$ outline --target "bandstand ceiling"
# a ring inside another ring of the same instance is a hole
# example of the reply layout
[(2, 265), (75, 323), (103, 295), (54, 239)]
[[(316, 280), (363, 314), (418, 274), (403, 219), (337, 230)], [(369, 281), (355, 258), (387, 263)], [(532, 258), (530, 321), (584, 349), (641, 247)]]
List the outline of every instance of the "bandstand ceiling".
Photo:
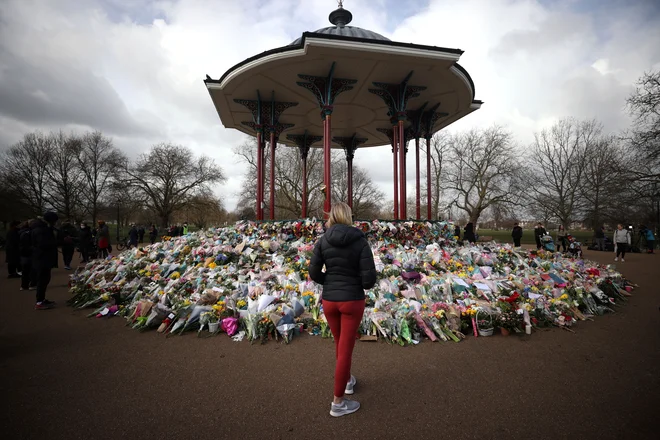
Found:
[[(307, 32), (291, 45), (265, 52), (242, 62), (228, 70), (220, 79), (215, 80), (208, 77), (205, 83), (223, 125), (253, 135), (254, 131), (241, 123), (252, 120), (252, 114), (245, 106), (234, 101), (238, 99), (256, 100), (258, 90), (262, 101), (270, 101), (273, 95), (275, 101), (299, 103), (283, 112), (278, 122), (295, 125), (279, 135), (279, 143), (294, 146), (292, 142), (286, 139), (286, 134), (302, 134), (323, 135), (321, 110), (314, 94), (295, 83), (301, 81), (299, 74), (327, 77), (334, 61), (334, 78), (358, 80), (351, 90), (339, 94), (335, 101), (332, 119), (332, 137), (348, 137), (354, 135), (368, 139), (361, 147), (389, 145), (391, 140), (377, 129), (392, 128), (387, 106), (381, 98), (368, 91), (374, 88), (374, 82), (399, 84), (413, 70), (408, 85), (426, 87), (419, 95), (408, 100), (407, 110), (415, 110), (427, 102), (427, 109), (439, 104), (436, 112), (448, 113), (435, 122), (432, 132), (438, 131), (479, 108), (482, 102), (474, 99), (474, 86), (467, 72), (456, 63), (463, 52), (459, 50), (392, 42), (385, 39), (375, 40), (348, 36), (341, 34)], [(322, 146), (320, 141), (314, 146)], [(334, 148), (341, 147), (333, 143)]]

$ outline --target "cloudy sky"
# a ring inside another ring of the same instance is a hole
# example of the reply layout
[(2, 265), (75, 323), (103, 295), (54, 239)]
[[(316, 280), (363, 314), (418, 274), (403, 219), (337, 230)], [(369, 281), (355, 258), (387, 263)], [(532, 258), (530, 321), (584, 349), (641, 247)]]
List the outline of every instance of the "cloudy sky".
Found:
[[(244, 134), (223, 128), (202, 81), (206, 74), (216, 78), (237, 62), (268, 49), (286, 45), (303, 34), (329, 25), (327, 17), (337, 4), (332, 0), (0, 0), (0, 150), (20, 139), (24, 133), (35, 129), (102, 130), (125, 152), (134, 157), (158, 142), (177, 142), (216, 159), (228, 176), (228, 183), (218, 190), (232, 210), (245, 170), (231, 150), (246, 139)], [(354, 15), (352, 25), (372, 30), (397, 41), (464, 49), (460, 63), (468, 70), (476, 85), (476, 98), (485, 101), (483, 108), (451, 126), (453, 131), (499, 123), (508, 126), (522, 146), (529, 143), (534, 133), (561, 117), (597, 118), (611, 131), (623, 129), (630, 123), (623, 107), (636, 79), (645, 71), (660, 68), (660, 0), (345, 0), (344, 4)], [(355, 163), (370, 163), (370, 175), (390, 194), (390, 156), (386, 148), (357, 151)]]

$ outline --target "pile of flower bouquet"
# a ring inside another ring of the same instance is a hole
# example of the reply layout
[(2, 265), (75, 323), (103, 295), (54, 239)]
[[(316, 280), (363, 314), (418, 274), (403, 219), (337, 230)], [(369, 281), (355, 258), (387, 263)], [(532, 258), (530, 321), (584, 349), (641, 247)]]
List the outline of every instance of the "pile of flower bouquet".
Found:
[[(77, 308), (93, 308), (92, 317), (123, 316), (134, 329), (152, 329), (170, 336), (196, 330), (201, 337), (225, 333), (237, 341), (245, 338), (251, 341), (281, 340), (287, 343), (301, 332), (332, 338), (324, 313), (321, 298), (322, 287), (309, 280), (308, 267), (315, 242), (324, 231), (323, 222), (305, 218), (297, 221), (261, 223), (242, 221), (230, 227), (189, 234), (92, 262), (72, 274), (70, 305)], [(529, 332), (534, 328), (554, 325), (567, 329), (576, 322), (613, 311), (629, 297), (632, 286), (611, 267), (543, 251), (527, 251), (493, 243), (482, 245), (463, 245), (452, 236), (454, 226), (447, 222), (394, 222), (374, 221), (356, 223), (370, 241), (379, 277), (376, 287), (366, 292), (366, 308), (360, 331), (365, 340), (381, 339), (402, 345), (415, 344), (422, 340), (460, 342), (466, 335), (489, 336), (498, 328), (503, 334)]]

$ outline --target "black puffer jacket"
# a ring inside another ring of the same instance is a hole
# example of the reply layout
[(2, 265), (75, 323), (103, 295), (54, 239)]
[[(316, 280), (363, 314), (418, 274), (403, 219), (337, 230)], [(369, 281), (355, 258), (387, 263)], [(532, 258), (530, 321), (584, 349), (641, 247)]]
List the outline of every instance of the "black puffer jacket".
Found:
[[(326, 232), (316, 243), (309, 268), (309, 275), (316, 282), (323, 285), (323, 299), (329, 301), (344, 301), (361, 300), (365, 298), (364, 290), (372, 288), (376, 282), (376, 272), (372, 253), (364, 234), (357, 228), (341, 224), (336, 224), (329, 228)], [(324, 265), (326, 269), (324, 274), (322, 270)]]
[(37, 269), (54, 268), (58, 267), (58, 254), (56, 234), (56, 230), (41, 220), (37, 220), (35, 227), (31, 230), (32, 248), (32, 254), (33, 264)]

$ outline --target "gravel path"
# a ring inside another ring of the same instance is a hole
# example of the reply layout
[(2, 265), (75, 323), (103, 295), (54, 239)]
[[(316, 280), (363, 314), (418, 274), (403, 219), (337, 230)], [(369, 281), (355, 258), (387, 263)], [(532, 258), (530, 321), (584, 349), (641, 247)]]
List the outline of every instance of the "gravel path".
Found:
[[(301, 439), (349, 438), (554, 439), (648, 439), (657, 438), (657, 409), (660, 405), (660, 297), (656, 279), (659, 255), (632, 254), (621, 267), (624, 274), (640, 285), (630, 302), (616, 314), (577, 324), (576, 334), (556, 329), (519, 337), (470, 338), (460, 344), (423, 342), (420, 346), (403, 348), (382, 343), (361, 342), (356, 345), (353, 373), (359, 378), (355, 396), (363, 405), (356, 414), (335, 420), (329, 416), (334, 364), (333, 344), (328, 340), (305, 336), (295, 338), (289, 346), (271, 342), (263, 346), (232, 342), (225, 335), (211, 339), (200, 339), (191, 334), (167, 339), (156, 332), (139, 333), (126, 327), (122, 318), (95, 319), (65, 306), (67, 271), (55, 270), (48, 297), (61, 305), (56, 310), (34, 311), (34, 292), (19, 292), (19, 280), (0, 279), (0, 425), (3, 439), (216, 439), (220, 438)], [(587, 258), (608, 262), (612, 254), (587, 251)]]

